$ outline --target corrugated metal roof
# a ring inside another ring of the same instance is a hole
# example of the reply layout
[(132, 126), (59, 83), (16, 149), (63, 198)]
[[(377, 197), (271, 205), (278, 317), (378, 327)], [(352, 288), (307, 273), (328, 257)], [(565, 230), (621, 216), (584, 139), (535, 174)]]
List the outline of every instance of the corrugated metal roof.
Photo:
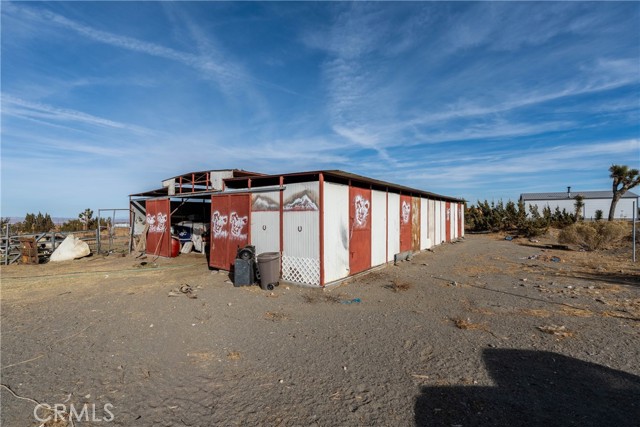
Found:
[(229, 178), (224, 180), (228, 187), (233, 187), (233, 182), (243, 186), (242, 182), (248, 179), (252, 180), (252, 186), (259, 183), (262, 180), (268, 180), (282, 176), (286, 179), (288, 177), (298, 177), (307, 176), (314, 179), (320, 174), (324, 175), (326, 179), (332, 177), (344, 180), (350, 180), (362, 184), (375, 186), (388, 189), (405, 194), (409, 194), (417, 196), (421, 196), (441, 200), (463, 203), (464, 200), (421, 190), (401, 185), (375, 179), (339, 170), (318, 170), (284, 174), (267, 175), (250, 177), (236, 178)]
[[(612, 191), (572, 191), (571, 193), (565, 192), (528, 193), (523, 193), (520, 195), (520, 199), (525, 201), (530, 200), (558, 200), (573, 199), (579, 195), (583, 197), (583, 199), (610, 199), (614, 196)], [(637, 198), (640, 196), (628, 190), (621, 198)]]

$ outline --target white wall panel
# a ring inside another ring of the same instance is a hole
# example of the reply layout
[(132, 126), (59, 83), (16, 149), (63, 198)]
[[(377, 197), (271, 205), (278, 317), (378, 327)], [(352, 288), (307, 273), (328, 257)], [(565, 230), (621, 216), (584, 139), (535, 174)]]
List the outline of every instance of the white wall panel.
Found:
[(312, 285), (320, 285), (319, 234), (319, 181), (304, 183), (287, 184), (284, 191), (283, 216), (283, 232), (282, 275), (284, 280)]
[(434, 244), (437, 245), (441, 244), (443, 237), (442, 231), (443, 229), (443, 224), (444, 218), (442, 214), (442, 209), (441, 202), (437, 200), (435, 203), (435, 207), (434, 211), (435, 217), (435, 239)]
[(452, 203), (450, 204), (451, 208), (451, 232), (452, 240), (455, 240), (458, 236), (457, 237), (458, 231), (457, 225), (458, 223), (458, 204), (456, 203)]
[(372, 190), (372, 199), (371, 216), (372, 220), (371, 239), (371, 265), (375, 266), (383, 264), (386, 262), (386, 250), (387, 226), (386, 222), (387, 218), (386, 192)]
[(400, 195), (395, 193), (388, 193), (388, 208), (387, 212), (388, 224), (387, 234), (388, 244), (387, 261), (393, 261), (394, 255), (400, 252)]
[(336, 280), (347, 277), (349, 273), (349, 187), (346, 185), (324, 182), (324, 275), (325, 283), (329, 283)]
[(429, 224), (428, 231), (430, 242), (430, 247), (432, 247), (437, 243), (435, 232), (436, 234), (436, 207), (435, 200), (428, 200), (428, 205), (429, 213), (428, 211), (429, 219)]
[(280, 216), (279, 211), (258, 211), (251, 213), (251, 244), (256, 247), (256, 253), (259, 254), (265, 252), (280, 252)]
[(420, 243), (421, 241), (420, 249), (424, 250), (431, 247), (431, 242), (429, 234), (429, 200), (425, 198), (421, 198), (421, 205), (420, 209), (421, 221), (420, 232), (421, 230)]

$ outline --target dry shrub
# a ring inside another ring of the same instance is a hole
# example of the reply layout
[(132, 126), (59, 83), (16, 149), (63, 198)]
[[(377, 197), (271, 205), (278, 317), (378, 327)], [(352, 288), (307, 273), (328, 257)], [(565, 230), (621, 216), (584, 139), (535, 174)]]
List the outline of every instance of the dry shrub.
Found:
[(628, 225), (626, 222), (618, 221), (607, 222), (581, 222), (573, 224), (563, 229), (560, 233), (558, 239), (560, 243), (577, 245), (588, 251), (592, 251), (609, 248), (618, 245), (625, 238), (628, 233)]

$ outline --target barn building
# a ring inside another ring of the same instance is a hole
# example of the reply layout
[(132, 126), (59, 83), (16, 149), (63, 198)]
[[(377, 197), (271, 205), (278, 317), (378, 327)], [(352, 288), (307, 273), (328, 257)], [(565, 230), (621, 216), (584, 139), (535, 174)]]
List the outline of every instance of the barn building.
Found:
[(329, 170), (273, 175), (265, 175), (235, 170), (188, 174), (166, 180), (163, 189), (131, 196), (132, 209), (137, 210), (154, 224), (148, 228), (147, 253), (170, 256), (170, 238), (167, 225), (205, 223), (210, 229), (209, 267), (230, 271), (239, 247), (254, 245), (257, 253), (276, 252), (281, 253), (281, 274), (284, 281), (314, 286), (324, 286), (380, 265), (393, 261), (398, 254), (417, 252), (464, 236), (464, 201), (457, 199), (336, 170)]
[[(549, 207), (552, 213), (558, 208), (561, 211), (565, 210), (569, 213), (575, 213), (576, 196), (581, 196), (584, 205), (581, 214), (584, 219), (592, 220), (596, 218), (596, 211), (601, 210), (604, 218), (607, 219), (610, 208), (613, 195), (613, 191), (588, 191), (572, 192), (569, 186), (566, 192), (530, 193), (524, 193), (520, 195), (520, 199), (525, 205), (528, 213), (530, 206), (536, 206), (541, 214), (544, 208)], [(638, 195), (628, 190), (617, 203), (614, 215), (614, 219), (629, 220), (633, 219), (633, 206), (638, 207)]]

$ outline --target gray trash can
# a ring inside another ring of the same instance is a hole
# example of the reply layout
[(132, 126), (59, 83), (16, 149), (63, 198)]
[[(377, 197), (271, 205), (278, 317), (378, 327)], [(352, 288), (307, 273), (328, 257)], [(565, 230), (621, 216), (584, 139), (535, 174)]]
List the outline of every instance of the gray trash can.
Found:
[(258, 268), (260, 275), (260, 285), (263, 290), (273, 290), (276, 285), (278, 284), (280, 276), (280, 252), (267, 252), (258, 255), (257, 258)]

